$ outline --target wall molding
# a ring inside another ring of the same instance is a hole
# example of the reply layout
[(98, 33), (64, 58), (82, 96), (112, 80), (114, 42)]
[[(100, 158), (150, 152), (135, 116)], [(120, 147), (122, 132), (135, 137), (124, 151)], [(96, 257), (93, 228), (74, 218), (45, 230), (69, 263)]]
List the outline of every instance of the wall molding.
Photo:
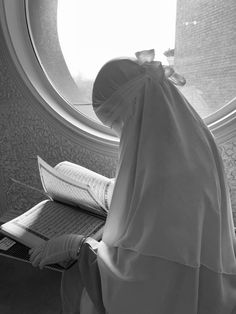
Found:
[(235, 138), (236, 138), (236, 97), (232, 99), (232, 100), (219, 110), (214, 113), (210, 116), (205, 119), (205, 121), (208, 126), (216, 138), (216, 139), (219, 144), (230, 141), (231, 140)]

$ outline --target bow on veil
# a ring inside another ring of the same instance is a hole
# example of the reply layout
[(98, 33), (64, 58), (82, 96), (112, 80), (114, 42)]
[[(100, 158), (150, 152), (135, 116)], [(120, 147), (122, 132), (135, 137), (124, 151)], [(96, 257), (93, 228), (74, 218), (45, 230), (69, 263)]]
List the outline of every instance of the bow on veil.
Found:
[[(186, 79), (175, 71), (172, 66), (163, 66), (163, 68), (165, 72), (165, 77), (169, 79), (172, 83), (178, 86), (184, 86), (186, 83)], [(151, 50), (145, 50), (136, 52), (135, 55), (139, 64), (141, 65), (150, 63), (154, 63), (155, 54), (155, 50), (153, 49), (149, 49)]]

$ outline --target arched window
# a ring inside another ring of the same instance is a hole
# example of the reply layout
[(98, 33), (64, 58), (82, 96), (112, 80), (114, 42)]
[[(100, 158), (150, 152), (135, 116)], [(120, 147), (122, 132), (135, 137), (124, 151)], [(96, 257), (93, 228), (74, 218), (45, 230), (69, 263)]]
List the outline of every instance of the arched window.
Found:
[(110, 59), (122, 56), (134, 56), (135, 52), (143, 49), (156, 48), (157, 58), (167, 62), (163, 53), (169, 46), (174, 47), (175, 32), (176, 1), (170, 0), (166, 1), (160, 5), (154, 0), (147, 0), (144, 6), (137, 6), (134, 1), (121, 0), (117, 1), (104, 0), (96, 1), (92, 0), (84, 1), (72, 0), (42, 1), (26, 1), (26, 10), (27, 22), (30, 36), (35, 52), (43, 70), (52, 84), (65, 100), (81, 113), (100, 124), (91, 107), (91, 94), (94, 79), (101, 66)]
[[(225, 82), (219, 87), (220, 80), (235, 76), (235, 33), (233, 28), (236, 6), (233, 0), (230, 12), (227, 8), (226, 1), (220, 1), (220, 8), (215, 1), (209, 1), (207, 13), (211, 12), (210, 8), (213, 4), (215, 15), (201, 14), (201, 1), (194, 2), (173, 0), (161, 2), (154, 0), (146, 0), (140, 7), (138, 1), (85, 0), (13, 0), (3, 2), (3, 12), (6, 23), (6, 27), (12, 47), (12, 55), (24, 80), (36, 94), (40, 96), (44, 106), (49, 108), (62, 122), (66, 123), (99, 143), (112, 143), (117, 144), (118, 140), (113, 132), (101, 124), (93, 113), (91, 106), (91, 91), (93, 82), (97, 72), (102, 65), (110, 59), (122, 56), (134, 56), (135, 51), (154, 48), (156, 52), (156, 58), (166, 64), (172, 62), (177, 72), (186, 77), (187, 83), (181, 90), (212, 129), (217, 128), (235, 116), (236, 100), (235, 87), (231, 86), (225, 98), (220, 97)], [(204, 71), (204, 56), (209, 60), (209, 51), (206, 47), (211, 47), (213, 52), (216, 45), (214, 41), (216, 26), (219, 34), (225, 32), (224, 42), (218, 43), (217, 50), (220, 46), (224, 52), (217, 51), (222, 71), (212, 63), (212, 71)], [(219, 18), (222, 11), (229, 14), (229, 18)], [(209, 101), (211, 93), (218, 93), (213, 102)], [(230, 71), (222, 75), (223, 68), (225, 64)], [(169, 62), (167, 50), (175, 57)], [(212, 39), (212, 45), (206, 44), (206, 38)], [(217, 84), (217, 92), (214, 88), (214, 80)], [(224, 49), (227, 45), (228, 49), (228, 55)]]

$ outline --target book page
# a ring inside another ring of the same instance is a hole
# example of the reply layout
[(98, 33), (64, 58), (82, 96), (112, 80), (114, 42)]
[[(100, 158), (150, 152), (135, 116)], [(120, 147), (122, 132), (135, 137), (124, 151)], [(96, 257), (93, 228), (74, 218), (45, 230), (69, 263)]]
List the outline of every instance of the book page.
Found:
[(75, 206), (78, 206), (86, 209), (94, 213), (102, 215), (106, 215), (106, 209), (100, 201), (94, 194), (89, 185), (84, 183), (80, 183), (67, 176), (49, 165), (45, 162), (38, 156), (38, 162), (40, 175), (42, 184), (45, 191), (52, 199)]
[(86, 211), (82, 211), (64, 204), (49, 200), (46, 200), (41, 202), (23, 214), (8, 222), (2, 225), (1, 228), (3, 232), (29, 247), (33, 247), (40, 244), (49, 239), (64, 234), (70, 234), (70, 233), (83, 235), (87, 237), (89, 236), (97, 238), (101, 235), (103, 226), (105, 222), (105, 220), (96, 216), (86, 213)]
[(90, 186), (96, 197), (103, 205), (107, 210), (109, 209), (113, 190), (114, 186), (114, 180), (110, 179), (91, 170), (76, 164), (66, 161), (64, 161), (55, 166), (55, 169), (78, 182), (85, 184)]

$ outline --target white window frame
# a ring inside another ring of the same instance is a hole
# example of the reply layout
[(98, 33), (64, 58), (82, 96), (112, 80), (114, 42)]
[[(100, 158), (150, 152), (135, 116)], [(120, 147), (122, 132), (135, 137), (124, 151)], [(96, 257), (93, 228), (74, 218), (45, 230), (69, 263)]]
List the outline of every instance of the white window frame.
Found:
[(39, 103), (52, 115), (66, 127), (72, 129), (75, 135), (81, 136), (98, 146), (101, 150), (101, 144), (107, 150), (106, 148), (114, 150), (118, 147), (119, 141), (115, 134), (109, 128), (97, 123), (93, 120), (86, 117), (75, 109), (72, 105), (65, 101), (54, 88), (50, 82), (46, 77), (35, 54), (29, 35), (27, 25), (25, 13), (25, 0), (0, 0), (0, 21), (11, 58), (24, 83)]

